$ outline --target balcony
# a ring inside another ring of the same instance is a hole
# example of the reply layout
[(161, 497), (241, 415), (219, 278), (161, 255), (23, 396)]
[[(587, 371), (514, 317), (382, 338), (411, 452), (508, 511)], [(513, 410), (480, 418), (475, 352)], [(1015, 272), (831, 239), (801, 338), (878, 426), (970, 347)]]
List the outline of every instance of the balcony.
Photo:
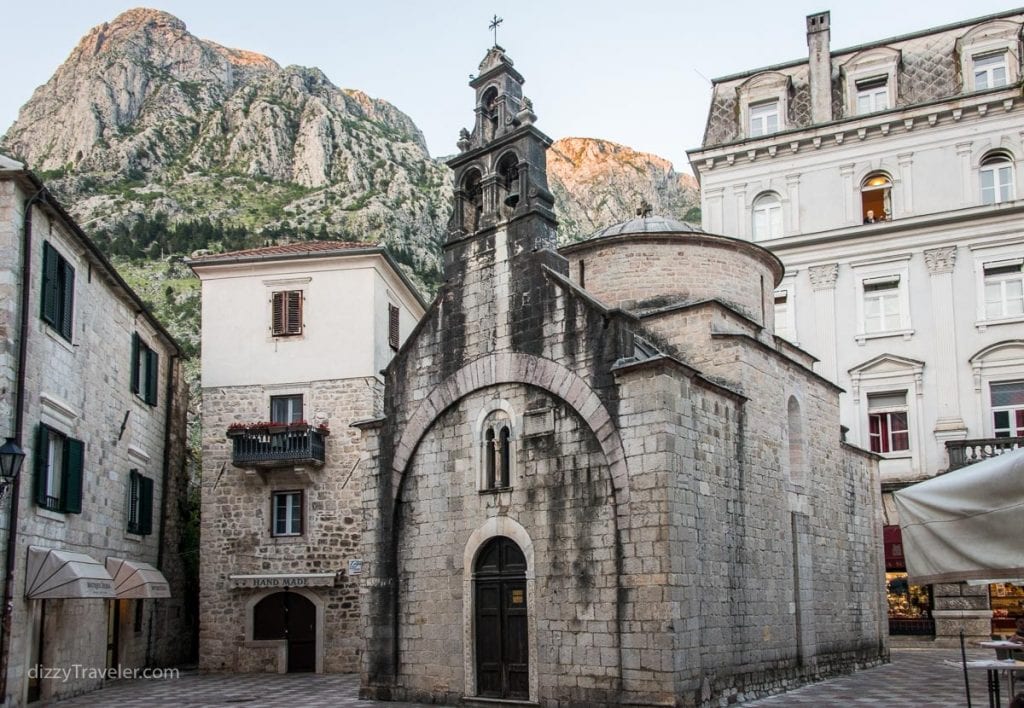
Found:
[(1024, 447), (1024, 437), (1000, 437), (996, 438), (946, 441), (946, 445), (949, 462), (948, 472), (1004, 453), (1008, 451)]
[(305, 424), (277, 425), (269, 424), (235, 425), (226, 433), (232, 441), (232, 465), (245, 469), (258, 469), (320, 467), (325, 463), (325, 438), (330, 432), (324, 427), (316, 427)]

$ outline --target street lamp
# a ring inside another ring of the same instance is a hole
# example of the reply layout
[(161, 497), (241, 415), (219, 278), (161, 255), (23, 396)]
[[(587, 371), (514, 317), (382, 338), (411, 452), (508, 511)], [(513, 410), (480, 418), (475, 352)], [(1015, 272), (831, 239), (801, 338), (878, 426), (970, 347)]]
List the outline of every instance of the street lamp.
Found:
[(7, 438), (5, 444), (0, 447), (0, 478), (0, 499), (4, 498), (9, 493), (12, 484), (19, 474), (25, 457), (25, 451), (11, 438)]

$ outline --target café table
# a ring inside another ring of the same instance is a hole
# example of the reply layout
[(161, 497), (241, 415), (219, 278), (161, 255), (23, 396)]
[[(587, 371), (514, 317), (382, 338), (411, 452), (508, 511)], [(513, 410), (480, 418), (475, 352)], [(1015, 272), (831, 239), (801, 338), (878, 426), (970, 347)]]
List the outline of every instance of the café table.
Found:
[(987, 682), (990, 708), (1000, 708), (1001, 704), (999, 671), (1007, 671), (1011, 676), (1011, 691), (1010, 700), (1012, 701), (1013, 674), (1024, 670), (1024, 661), (1010, 659), (976, 660), (966, 661), (963, 665), (967, 671), (985, 671), (987, 675)]

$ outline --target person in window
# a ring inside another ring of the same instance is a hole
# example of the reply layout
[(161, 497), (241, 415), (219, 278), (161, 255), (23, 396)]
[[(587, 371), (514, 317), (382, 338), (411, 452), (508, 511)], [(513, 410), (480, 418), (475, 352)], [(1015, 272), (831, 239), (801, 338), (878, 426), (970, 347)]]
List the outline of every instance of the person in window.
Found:
[(1016, 629), (1015, 634), (1010, 637), (1008, 641), (1024, 645), (1024, 616), (1016, 618)]
[(876, 223), (876, 219), (873, 210), (867, 210), (864, 220), (864, 224), (869, 224)]

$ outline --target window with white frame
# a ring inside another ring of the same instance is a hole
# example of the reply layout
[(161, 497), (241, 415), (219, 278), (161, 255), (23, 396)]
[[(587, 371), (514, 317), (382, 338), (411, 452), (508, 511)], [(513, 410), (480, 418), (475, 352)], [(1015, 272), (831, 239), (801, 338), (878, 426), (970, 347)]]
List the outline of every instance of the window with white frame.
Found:
[(862, 280), (863, 288), (864, 333), (874, 333), (899, 330), (903, 327), (901, 312), (900, 275), (889, 275)]
[(756, 137), (779, 132), (779, 100), (774, 100), (749, 105), (749, 137)]
[(1008, 84), (1008, 69), (1007, 54), (1005, 50), (972, 56), (974, 87), (975, 91), (1005, 86)]
[(1024, 315), (1024, 274), (1022, 270), (1023, 258), (984, 264), (985, 319), (998, 319)]
[(988, 155), (982, 160), (979, 172), (982, 204), (993, 204), (1011, 201), (1014, 197), (1013, 162), (1009, 155), (1001, 151)]
[(774, 298), (774, 310), (775, 334), (788, 340), (793, 340), (793, 335), (790, 325), (790, 314), (789, 291), (776, 291)]
[(758, 241), (778, 238), (783, 235), (782, 203), (778, 195), (771, 192), (759, 195), (754, 201), (752, 208), (752, 231), (754, 240)]
[(856, 80), (857, 114), (862, 115), (884, 110), (890, 107), (889, 98), (888, 75), (883, 75)]
[(272, 493), (272, 536), (298, 536), (304, 533), (303, 516), (303, 491), (281, 491)]
[(1024, 436), (1024, 381), (990, 383), (991, 404), (994, 437), (1019, 437)]
[(883, 453), (906, 451), (910, 449), (910, 443), (906, 391), (868, 395), (869, 446), (872, 452)]

